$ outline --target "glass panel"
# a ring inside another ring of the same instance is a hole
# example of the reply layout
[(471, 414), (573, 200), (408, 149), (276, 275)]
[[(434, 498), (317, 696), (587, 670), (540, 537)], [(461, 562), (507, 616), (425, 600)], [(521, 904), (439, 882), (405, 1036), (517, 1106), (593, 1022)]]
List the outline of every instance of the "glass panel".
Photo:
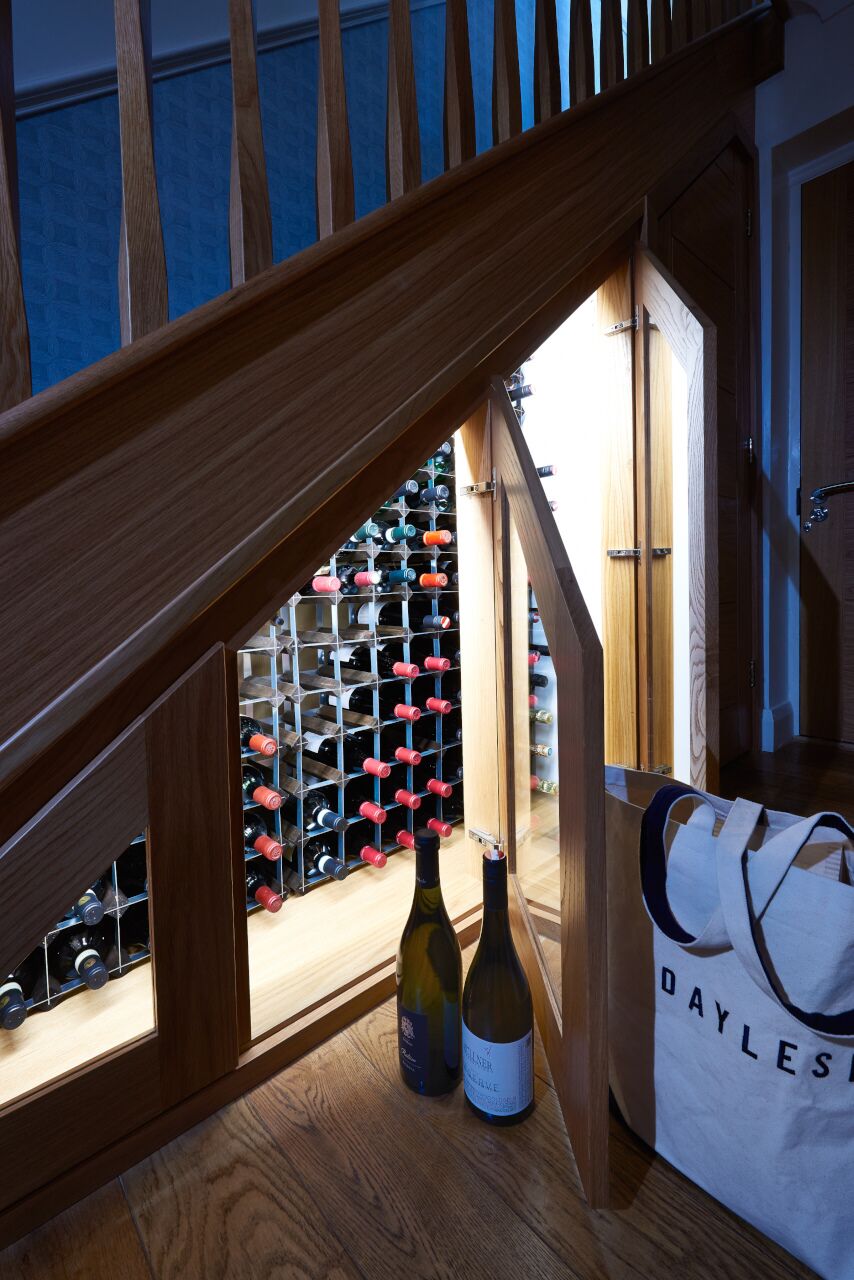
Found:
[(154, 1030), (154, 1000), (149, 930), (147, 849), (145, 836), (141, 834), (110, 864), (93, 884), (85, 887), (40, 945), (0, 982), (0, 1106)]
[(446, 856), (464, 844), (456, 828), (463, 811), (458, 557), (453, 443), (447, 442), (376, 512), (365, 511), (365, 522), (239, 653), (241, 709), (244, 733), (246, 867), (252, 1036), (264, 1034), (387, 961), (394, 953), (413, 892), (412, 831), (432, 824), (446, 843), (442, 871), (445, 901), (452, 919), (475, 904), (481, 888), (465, 859)]
[(550, 979), (559, 998), (561, 990), (560, 896), (561, 888), (558, 797), (557, 704), (556, 676), (549, 643), (512, 515), (509, 519), (509, 594), (514, 758), (513, 762), (516, 845), (515, 870), (530, 910), (531, 921), (540, 939)]

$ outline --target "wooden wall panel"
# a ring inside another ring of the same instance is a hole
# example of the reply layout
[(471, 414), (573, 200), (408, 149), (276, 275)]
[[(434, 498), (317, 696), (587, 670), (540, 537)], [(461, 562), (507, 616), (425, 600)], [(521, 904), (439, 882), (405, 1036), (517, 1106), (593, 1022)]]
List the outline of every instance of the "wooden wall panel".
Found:
[(0, 412), (12, 407), (31, 394), (29, 336), (24, 300), (20, 264), (19, 220), (11, 0), (0, 0)]
[(229, 220), (231, 270), (231, 284), (237, 285), (271, 266), (273, 261), (272, 226), (257, 75), (255, 14), (253, 0), (229, 0), (232, 97), (232, 140)]
[(115, 21), (122, 174), (122, 210), (119, 251), (119, 300), (122, 344), (126, 345), (166, 324), (168, 320), (167, 273), (155, 171), (151, 87), (151, 35), (150, 0), (115, 0)]
[[(18, 827), (219, 637), (227, 640), (233, 631), (214, 631), (245, 590), (267, 605), (338, 537), (336, 492), (353, 482), (380, 497), (387, 480), (376, 461), (411, 430), (416, 443), (420, 421), (439, 434), (478, 402), (495, 353), (528, 327), (634, 223), (639, 201), (673, 148), (688, 148), (719, 117), (723, 102), (778, 64), (775, 47), (756, 71), (754, 39), (774, 19), (759, 15), (694, 52), (616, 87), (593, 111), (567, 112), (373, 214), (340, 238), (313, 248), (7, 414), (0, 427), (0, 448), (7, 490), (0, 536), (11, 570), (0, 638), (6, 682), (0, 710), (0, 778), (22, 777), (3, 794), (4, 835)], [(506, 288), (507, 263), (524, 243), (526, 269), (511, 291)], [(614, 159), (614, 182), (603, 181), (601, 156), (606, 140)], [(50, 644), (45, 643), (44, 599), (51, 601)], [(405, 358), (389, 359), (388, 332)]]
[(386, 153), (387, 197), (393, 199), (416, 188), (421, 183), (421, 157), (419, 124), (413, 54), (409, 0), (389, 0), (388, 79), (387, 102)]

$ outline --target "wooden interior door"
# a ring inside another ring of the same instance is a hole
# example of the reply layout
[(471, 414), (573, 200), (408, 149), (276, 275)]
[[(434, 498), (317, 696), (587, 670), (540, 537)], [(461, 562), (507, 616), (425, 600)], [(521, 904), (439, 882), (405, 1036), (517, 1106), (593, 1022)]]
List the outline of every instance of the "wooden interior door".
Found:
[[(495, 492), (493, 512), (497, 636), (499, 837), (506, 843), (512, 886), (510, 898), (515, 937), (531, 983), (536, 1015), (566, 1123), (582, 1186), (592, 1206), (607, 1203), (608, 1075), (606, 1020), (607, 967), (604, 844), (602, 649), (503, 382), (495, 380), (490, 401), (489, 423)], [(532, 791), (534, 737), (528, 699), (532, 625), (539, 639), (537, 670), (548, 669), (549, 709), (554, 719), (549, 777)]]
[(634, 260), (634, 290), (638, 321), (635, 349), (636, 402), (635, 471), (638, 555), (637, 625), (639, 755), (642, 768), (675, 774), (693, 785), (712, 790), (717, 786), (719, 765), (718, 614), (717, 606), (716, 329), (649, 251), (639, 247)]
[[(854, 480), (854, 163), (849, 163), (803, 185), (802, 195), (801, 519), (810, 518), (810, 493), (818, 487)], [(801, 532), (800, 723), (802, 735), (834, 741), (854, 743), (854, 492), (844, 492), (827, 499), (828, 518)]]

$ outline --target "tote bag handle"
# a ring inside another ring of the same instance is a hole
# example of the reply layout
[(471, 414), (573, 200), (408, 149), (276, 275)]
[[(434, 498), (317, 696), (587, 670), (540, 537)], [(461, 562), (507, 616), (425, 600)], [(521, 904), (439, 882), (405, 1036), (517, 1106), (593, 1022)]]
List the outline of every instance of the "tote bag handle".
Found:
[[(730, 942), (722, 909), (717, 907), (700, 933), (695, 936), (683, 927), (672, 910), (667, 891), (667, 855), (665, 835), (672, 810), (677, 803), (688, 796), (701, 800), (703, 808), (696, 813), (708, 836), (710, 857), (715, 855), (716, 842), (712, 834), (716, 815), (710, 800), (701, 793), (682, 784), (676, 783), (660, 787), (644, 812), (641, 822), (640, 845), (640, 870), (643, 899), (647, 911), (654, 924), (665, 936), (688, 952), (697, 953), (729, 947)], [(730, 847), (735, 851), (741, 836), (733, 825), (730, 829)], [(755, 825), (756, 818), (748, 831), (744, 831), (740, 851), (744, 852)], [(757, 819), (762, 807), (757, 806)]]
[[(842, 1037), (854, 1036), (854, 1008), (835, 1014), (803, 1010), (782, 996), (759, 937), (758, 923), (768, 904), (801, 850), (817, 827), (831, 828), (849, 839), (854, 839), (854, 829), (837, 813), (819, 813), (780, 832), (750, 858), (750, 875), (749, 880), (744, 847), (737, 839), (727, 840), (723, 831), (717, 842), (717, 871), (721, 908), (732, 947), (756, 985), (800, 1024), (815, 1032)], [(748, 802), (737, 801), (732, 814)]]

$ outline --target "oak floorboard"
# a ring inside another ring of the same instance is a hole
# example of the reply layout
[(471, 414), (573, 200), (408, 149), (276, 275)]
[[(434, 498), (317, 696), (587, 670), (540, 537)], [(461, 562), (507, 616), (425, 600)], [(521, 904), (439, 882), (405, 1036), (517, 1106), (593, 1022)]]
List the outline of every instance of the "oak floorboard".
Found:
[(490, 1129), (467, 1114), (461, 1089), (446, 1099), (431, 1100), (429, 1117), (420, 1105), (422, 1101), (398, 1085), (395, 1007), (389, 1000), (342, 1032), (390, 1082), (416, 1123), (428, 1121), (454, 1151), (454, 1169), (462, 1159), (470, 1162), (484, 1183), (539, 1234), (581, 1280), (625, 1280), (678, 1275), (681, 1280), (776, 1280), (810, 1277), (814, 1274), (712, 1199), (636, 1139), (615, 1114), (610, 1125), (613, 1209), (592, 1212), (582, 1197), (571, 1150), (539, 1037), (535, 1035), (535, 1110), (526, 1122), (513, 1130)]
[(115, 1280), (120, 1273), (122, 1280), (152, 1280), (152, 1276), (119, 1181), (114, 1180), (0, 1253), (0, 1276), (5, 1280)]
[(157, 1280), (220, 1280), (255, 1277), (274, 1280), (356, 1280), (360, 1275), (330, 1232), (315, 1202), (306, 1194), (287, 1155), (278, 1147), (245, 1100), (241, 1098), (122, 1175), (123, 1186)]
[(383, 1077), (344, 1036), (338, 1036), (289, 1068), (288, 1078), (276, 1077), (252, 1092), (248, 1100), (262, 1122), (292, 1158), (311, 1197), (329, 1200), (334, 1194), (334, 1228), (360, 1270), (372, 1280), (487, 1280), (491, 1276), (535, 1276), (540, 1280), (577, 1280), (578, 1273), (568, 1268), (517, 1214), (499, 1208), (479, 1169), (450, 1158), (447, 1144), (430, 1124), (435, 1101), (425, 1099), (425, 1121), (410, 1122), (401, 1115), (400, 1090)]

